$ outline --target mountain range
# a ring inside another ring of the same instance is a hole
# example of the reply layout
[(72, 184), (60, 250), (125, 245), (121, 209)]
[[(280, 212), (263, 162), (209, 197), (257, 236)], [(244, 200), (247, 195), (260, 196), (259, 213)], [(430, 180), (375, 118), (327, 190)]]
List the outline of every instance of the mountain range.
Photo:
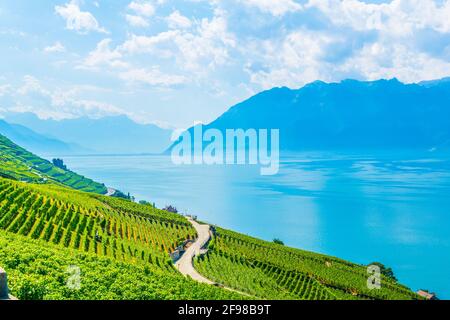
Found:
[(203, 130), (214, 128), (223, 132), (227, 129), (241, 128), (246, 129), (280, 129), (280, 145), (283, 150), (301, 150), (374, 149), (406, 148), (432, 150), (450, 147), (450, 82), (446, 80), (425, 82), (417, 84), (404, 84), (396, 79), (365, 82), (353, 80), (346, 80), (339, 83), (328, 83), (317, 81), (298, 89), (290, 89), (285, 87), (277, 88), (262, 92), (241, 103), (234, 106), (213, 122), (203, 126)]
[[(5, 120), (12, 124), (17, 124), (28, 128), (39, 134), (54, 140), (59, 140), (63, 141), (70, 146), (82, 146), (75, 152), (80, 154), (80, 148), (86, 153), (119, 154), (161, 153), (170, 143), (172, 131), (168, 129), (164, 129), (152, 124), (138, 124), (127, 117), (123, 115), (106, 117), (98, 119), (93, 119), (86, 117), (71, 119), (58, 120), (48, 119), (41, 119), (32, 113), (6, 113)], [(14, 140), (14, 138), (5, 133), (5, 135)], [(23, 142), (22, 145), (27, 146)]]
[(91, 151), (73, 143), (67, 143), (55, 138), (50, 138), (44, 135), (38, 133), (22, 125), (8, 123), (5, 121), (0, 119), (0, 133), (16, 143), (23, 146), (30, 151), (41, 155), (62, 154), (67, 154), (86, 153)]
[[(401, 148), (429, 150), (446, 149), (450, 147), (450, 78), (440, 80), (426, 81), (416, 84), (404, 84), (396, 79), (372, 81), (347, 80), (337, 83), (313, 82), (299, 89), (291, 89), (284, 87), (264, 91), (232, 107), (210, 124), (203, 125), (203, 129), (214, 128), (223, 132), (227, 129), (280, 129), (280, 145), (282, 150), (293, 150), (384, 149)], [(161, 153), (170, 145), (172, 131), (150, 124), (138, 124), (124, 115), (93, 119), (85, 117), (61, 120), (41, 119), (32, 113), (8, 113), (4, 115), (6, 121), (0, 121), (0, 132), (15, 142), (38, 154), (72, 154), (77, 153), (128, 154)]]

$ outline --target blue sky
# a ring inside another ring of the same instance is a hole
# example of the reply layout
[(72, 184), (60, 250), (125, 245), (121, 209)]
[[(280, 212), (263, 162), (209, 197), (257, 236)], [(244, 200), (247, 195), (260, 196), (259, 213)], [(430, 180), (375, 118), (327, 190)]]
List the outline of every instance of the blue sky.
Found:
[(391, 1), (325, 0), (122, 0), (50, 0), (46, 1), (0, 0), (0, 46), (2, 61), (0, 65), (0, 113), (8, 111), (32, 111), (44, 118), (69, 118), (83, 116), (97, 117), (124, 113), (139, 122), (154, 123), (173, 128), (185, 128), (199, 121), (210, 122), (232, 105), (266, 89), (277, 86), (296, 88), (314, 80), (337, 81), (347, 78), (366, 80), (396, 77), (408, 83), (450, 76), (450, 0), (395, 0)]

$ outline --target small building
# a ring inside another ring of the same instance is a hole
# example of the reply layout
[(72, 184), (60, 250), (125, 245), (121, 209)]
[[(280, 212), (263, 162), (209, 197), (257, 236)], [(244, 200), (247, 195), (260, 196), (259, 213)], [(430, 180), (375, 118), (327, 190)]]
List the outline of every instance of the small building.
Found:
[(422, 297), (426, 299), (427, 300), (440, 300), (436, 297), (438, 296), (434, 293), (430, 293), (429, 291), (421, 289), (422, 290), (417, 291), (417, 294)]

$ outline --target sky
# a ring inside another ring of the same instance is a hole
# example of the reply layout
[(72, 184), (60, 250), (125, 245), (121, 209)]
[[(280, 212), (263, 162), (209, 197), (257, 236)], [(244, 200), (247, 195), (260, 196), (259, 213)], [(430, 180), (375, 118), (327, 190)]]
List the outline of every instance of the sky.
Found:
[(333, 82), (345, 79), (373, 80), (395, 77), (406, 83), (442, 78), (450, 75), (450, 0), (173, 0), (48, 0), (44, 1), (22, 0), (0, 0), (0, 112), (34, 112), (42, 118), (64, 119), (85, 116), (95, 118), (123, 113), (139, 123), (153, 123), (173, 129), (186, 128), (197, 122), (209, 123), (233, 105), (263, 90), (283, 86), (297, 88), (316, 80)]

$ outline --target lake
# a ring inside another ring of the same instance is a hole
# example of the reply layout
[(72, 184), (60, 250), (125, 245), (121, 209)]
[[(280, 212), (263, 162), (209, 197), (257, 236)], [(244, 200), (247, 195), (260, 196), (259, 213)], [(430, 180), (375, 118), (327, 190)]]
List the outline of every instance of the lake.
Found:
[(447, 155), (408, 153), (379, 152), (375, 154), (307, 152), (282, 156), (279, 174), (274, 176), (261, 176), (258, 166), (174, 166), (168, 156), (77, 156), (63, 157), (69, 168), (110, 186), (132, 194), (139, 200), (144, 199), (156, 203), (159, 208), (171, 203), (183, 212), (197, 215), (202, 220), (270, 241), (274, 238), (281, 238), (287, 245), (335, 256), (362, 264), (378, 261), (392, 268), (400, 281), (415, 290), (422, 288), (434, 291), (442, 298), (450, 298), (450, 277), (447, 273), (450, 268), (450, 159)]

